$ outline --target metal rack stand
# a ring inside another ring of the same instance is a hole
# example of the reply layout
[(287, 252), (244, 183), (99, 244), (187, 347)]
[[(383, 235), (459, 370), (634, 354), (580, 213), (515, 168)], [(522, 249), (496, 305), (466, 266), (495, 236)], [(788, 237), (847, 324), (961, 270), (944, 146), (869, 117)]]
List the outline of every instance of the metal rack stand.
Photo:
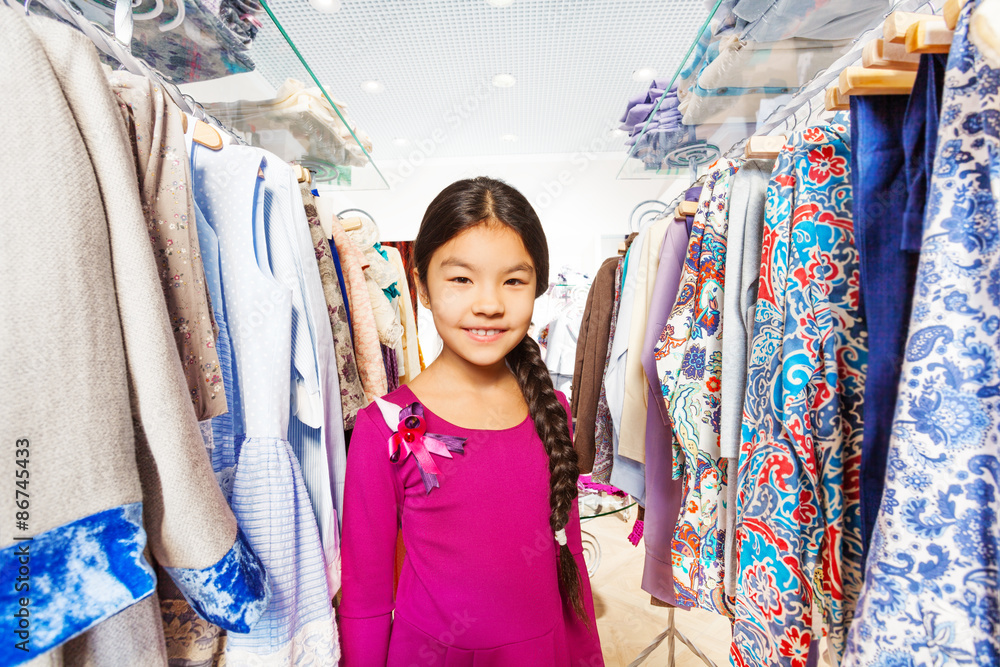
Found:
[(644, 662), (652, 652), (656, 650), (664, 640), (668, 641), (667, 667), (674, 667), (675, 661), (675, 640), (679, 640), (709, 667), (719, 667), (702, 652), (695, 644), (676, 628), (675, 619), (675, 608), (670, 608), (668, 614), (668, 626), (651, 644), (644, 649), (634, 661), (630, 663), (628, 667), (636, 667)]

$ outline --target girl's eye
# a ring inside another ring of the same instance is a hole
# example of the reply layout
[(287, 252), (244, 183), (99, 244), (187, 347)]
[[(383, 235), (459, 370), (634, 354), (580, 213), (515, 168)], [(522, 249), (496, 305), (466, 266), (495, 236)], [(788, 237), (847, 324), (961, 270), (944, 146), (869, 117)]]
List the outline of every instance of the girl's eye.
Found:
[(464, 277), (456, 277), (448, 280), (450, 281), (448, 282), (454, 282), (460, 284), (466, 284), (470, 282), (468, 278)]
[(506, 281), (506, 284), (517, 285), (521, 285), (526, 284), (525, 282), (517, 278), (511, 278)]

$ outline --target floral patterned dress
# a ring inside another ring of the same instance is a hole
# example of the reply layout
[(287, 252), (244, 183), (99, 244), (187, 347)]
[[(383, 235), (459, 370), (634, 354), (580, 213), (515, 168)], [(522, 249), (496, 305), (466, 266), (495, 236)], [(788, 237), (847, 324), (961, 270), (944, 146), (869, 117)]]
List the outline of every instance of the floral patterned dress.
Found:
[(1000, 665), (1000, 451), (997, 429), (1000, 407), (997, 335), (1000, 330), (1000, 226), (997, 213), (1000, 166), (1000, 69), (991, 68), (969, 37), (970, 16), (987, 4), (972, 0), (965, 5), (957, 27), (947, 66), (938, 146), (929, 194), (917, 282), (887, 462), (886, 485), (867, 564), (865, 581), (844, 662), (846, 666), (931, 665)]
[(149, 238), (192, 402), (198, 420), (206, 420), (227, 413), (228, 405), (216, 343), (217, 329), (211, 307), (200, 248), (190, 184), (190, 171), (182, 126), (183, 112), (171, 103), (165, 92), (147, 78), (116, 70), (107, 76), (129, 130), (139, 178), (140, 190)]
[(740, 162), (720, 160), (710, 170), (693, 224), (676, 301), (654, 351), (662, 391), (673, 430), (673, 479), (684, 479), (683, 503), (672, 546), (673, 577), (678, 603), (685, 606), (696, 606), (730, 616), (731, 610), (723, 588), (724, 567), (726, 462), (720, 457), (719, 435), (722, 341), (722, 319), (729, 189)]
[(315, 199), (308, 187), (302, 187), (301, 192), (308, 221), (327, 305), (328, 314), (333, 334), (339, 379), (344, 430), (353, 429), (357, 412), (367, 404), (359, 373), (345, 305), (345, 296), (341, 290), (329, 242), (322, 227), (315, 204)]
[(835, 124), (792, 134), (779, 156), (768, 191), (759, 293), (744, 412), (738, 479), (737, 544), (742, 574), (737, 587), (732, 658), (734, 665), (806, 666), (812, 635), (814, 608), (821, 612), (835, 663), (839, 662), (860, 585), (859, 461), (862, 432), (861, 420), (867, 356), (866, 333), (859, 306), (859, 260), (853, 237), (851, 186), (847, 176), (850, 146), (848, 128)]

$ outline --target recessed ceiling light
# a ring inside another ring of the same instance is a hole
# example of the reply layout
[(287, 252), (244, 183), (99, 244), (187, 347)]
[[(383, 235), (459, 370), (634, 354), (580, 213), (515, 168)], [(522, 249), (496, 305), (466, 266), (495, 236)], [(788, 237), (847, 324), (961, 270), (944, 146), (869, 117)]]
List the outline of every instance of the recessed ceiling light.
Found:
[(634, 71), (632, 75), (633, 80), (637, 82), (647, 82), (655, 79), (657, 72), (653, 68), (644, 67)]
[(362, 89), (369, 93), (376, 94), (381, 92), (384, 90), (384, 86), (378, 81), (373, 80), (369, 80), (362, 83), (361, 85)]
[(517, 141), (518, 139), (517, 135), (511, 134), (505, 134), (501, 137), (503, 141), (510, 142), (512, 143)]
[(341, 8), (341, 0), (310, 0), (310, 4), (318, 11), (326, 13), (337, 13)]
[(514, 86), (516, 82), (516, 78), (512, 75), (508, 74), (497, 74), (492, 78), (492, 83), (495, 87), (502, 88), (508, 88)]
[(512, 4), (514, 0), (487, 0), (488, 4), (498, 7), (504, 7), (508, 6)]
[(403, 138), (397, 138), (393, 140), (394, 144), (399, 147), (405, 147), (410, 145), (410, 140)]

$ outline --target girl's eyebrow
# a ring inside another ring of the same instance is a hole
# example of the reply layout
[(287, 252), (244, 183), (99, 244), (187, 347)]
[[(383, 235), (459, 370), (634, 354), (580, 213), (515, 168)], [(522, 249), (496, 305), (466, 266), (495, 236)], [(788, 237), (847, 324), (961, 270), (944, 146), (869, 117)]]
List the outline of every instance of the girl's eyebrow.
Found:
[(476, 270), (476, 267), (474, 267), (468, 263), (460, 259), (456, 258), (448, 258), (443, 260), (441, 264), (441, 268), (450, 267), (455, 267), (464, 268), (470, 271)]
[(523, 262), (506, 269), (503, 273), (512, 273), (520, 271), (531, 272), (533, 271), (533, 267), (527, 263)]
[[(463, 268), (470, 271), (476, 271), (480, 269), (458, 258), (447, 258), (441, 262), (441, 268), (452, 267), (456, 267)], [(534, 268), (528, 263), (522, 262), (502, 270), (501, 273), (505, 274), (514, 273), (520, 271), (531, 272)]]

